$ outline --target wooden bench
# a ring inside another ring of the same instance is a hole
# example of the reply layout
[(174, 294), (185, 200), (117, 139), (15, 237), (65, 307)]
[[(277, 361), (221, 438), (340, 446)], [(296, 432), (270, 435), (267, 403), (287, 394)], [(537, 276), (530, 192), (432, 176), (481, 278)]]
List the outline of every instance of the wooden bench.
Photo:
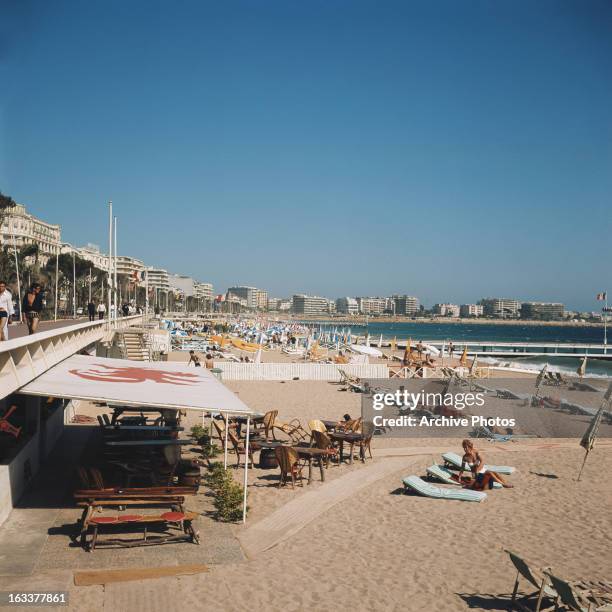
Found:
[[(172, 542), (189, 541), (199, 545), (199, 537), (192, 524), (199, 514), (184, 510), (183, 506), (184, 498), (178, 498), (142, 499), (125, 499), (101, 500), (94, 502), (80, 502), (78, 506), (84, 506), (80, 532), (81, 544), (85, 550), (93, 551), (97, 544), (124, 547), (159, 544)], [(98, 542), (98, 535), (101, 527), (131, 527), (138, 526), (143, 527), (143, 537), (137, 540), (113, 538)], [(154, 515), (148, 515), (132, 513), (120, 514), (111, 516), (105, 515), (99, 515), (95, 512), (102, 507), (110, 507), (129, 508), (130, 507), (162, 506), (169, 507), (169, 511)], [(153, 525), (161, 525), (165, 528), (169, 527), (179, 529), (179, 533), (171, 533), (160, 535), (151, 535), (147, 529)], [(87, 535), (91, 528), (93, 532), (91, 542), (87, 543)]]

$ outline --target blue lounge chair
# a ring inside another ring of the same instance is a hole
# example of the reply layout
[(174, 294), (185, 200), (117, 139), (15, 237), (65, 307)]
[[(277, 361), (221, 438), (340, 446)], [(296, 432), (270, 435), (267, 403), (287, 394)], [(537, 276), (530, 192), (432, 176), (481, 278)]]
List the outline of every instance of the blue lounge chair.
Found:
[(449, 489), (440, 487), (427, 483), (417, 476), (412, 475), (403, 479), (405, 491), (412, 490), (424, 496), (439, 499), (446, 499), (467, 501), (480, 502), (486, 499), (487, 493), (470, 490), (453, 488)]

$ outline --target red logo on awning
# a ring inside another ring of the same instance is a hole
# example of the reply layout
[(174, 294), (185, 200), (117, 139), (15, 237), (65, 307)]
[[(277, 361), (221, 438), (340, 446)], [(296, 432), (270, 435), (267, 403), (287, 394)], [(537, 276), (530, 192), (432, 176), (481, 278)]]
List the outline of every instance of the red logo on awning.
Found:
[[(101, 364), (93, 364), (87, 369), (83, 370), (75, 369), (68, 372), (72, 374), (87, 380), (107, 382), (139, 383), (149, 381), (180, 386), (185, 386), (196, 384), (199, 379), (199, 375), (195, 374), (137, 367), (118, 367)], [(103, 368), (102, 370), (95, 368)]]

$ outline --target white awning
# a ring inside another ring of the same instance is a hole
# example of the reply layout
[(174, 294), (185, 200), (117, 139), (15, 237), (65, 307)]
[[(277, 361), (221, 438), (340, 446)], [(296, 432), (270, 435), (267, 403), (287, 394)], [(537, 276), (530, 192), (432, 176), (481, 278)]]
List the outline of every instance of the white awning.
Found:
[(362, 354), (375, 357), (382, 357), (383, 355), (382, 351), (373, 347), (367, 346), (351, 344), (350, 346), (350, 350)]
[(234, 414), (253, 414), (252, 410), (205, 368), (188, 368), (183, 363), (161, 362), (143, 362), (78, 355), (74, 355), (50, 369), (20, 389), (20, 393), (32, 395), (88, 400), (116, 404), (178, 409), (187, 409)]

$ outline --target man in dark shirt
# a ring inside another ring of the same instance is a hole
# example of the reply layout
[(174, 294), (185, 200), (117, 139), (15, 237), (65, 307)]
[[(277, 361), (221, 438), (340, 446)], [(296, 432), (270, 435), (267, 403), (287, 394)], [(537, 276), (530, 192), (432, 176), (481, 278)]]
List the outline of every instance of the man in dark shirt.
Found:
[(94, 302), (91, 299), (87, 305), (87, 309), (90, 322), (95, 320), (96, 307)]
[(39, 324), (40, 316), (43, 306), (40, 284), (34, 284), (24, 296), (22, 304), (22, 321), (27, 324), (29, 333), (30, 335), (36, 333)]

